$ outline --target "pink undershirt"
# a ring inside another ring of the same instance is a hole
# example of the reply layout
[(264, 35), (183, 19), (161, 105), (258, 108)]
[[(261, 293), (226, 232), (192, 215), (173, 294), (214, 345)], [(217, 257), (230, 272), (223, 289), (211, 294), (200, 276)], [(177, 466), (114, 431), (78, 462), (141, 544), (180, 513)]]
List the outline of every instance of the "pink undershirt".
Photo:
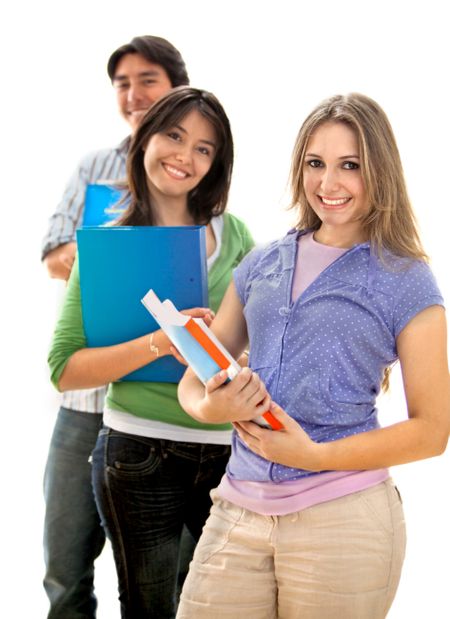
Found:
[[(331, 471), (309, 476), (296, 481), (275, 483), (240, 480), (232, 480), (225, 474), (217, 490), (222, 498), (242, 507), (263, 515), (285, 515), (305, 509), (314, 505), (366, 489), (382, 482), (389, 478), (388, 468), (364, 471)], [(347, 249), (332, 247), (315, 242), (312, 232), (299, 237), (297, 259), (292, 288), (292, 303), (296, 300), (326, 267), (347, 251)]]

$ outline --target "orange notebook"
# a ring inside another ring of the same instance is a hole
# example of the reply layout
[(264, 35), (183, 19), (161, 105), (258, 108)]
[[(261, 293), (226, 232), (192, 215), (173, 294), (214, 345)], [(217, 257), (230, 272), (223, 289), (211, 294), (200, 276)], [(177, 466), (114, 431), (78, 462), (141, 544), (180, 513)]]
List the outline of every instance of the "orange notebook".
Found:
[[(193, 318), (180, 313), (170, 300), (160, 301), (152, 289), (142, 298), (142, 302), (202, 382), (206, 383), (209, 379), (221, 370), (226, 370), (230, 381), (240, 372), (241, 367), (202, 320), (198, 318)], [(275, 430), (279, 430), (283, 428), (282, 424), (275, 418), (271, 412), (267, 411), (253, 421), (265, 427)]]

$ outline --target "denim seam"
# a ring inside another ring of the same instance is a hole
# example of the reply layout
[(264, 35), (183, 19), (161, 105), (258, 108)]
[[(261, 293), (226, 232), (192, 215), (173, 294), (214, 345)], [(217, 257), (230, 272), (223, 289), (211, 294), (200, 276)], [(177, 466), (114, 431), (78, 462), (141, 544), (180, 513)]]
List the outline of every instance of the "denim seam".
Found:
[(107, 457), (110, 435), (110, 431), (108, 431), (105, 442), (105, 445), (103, 457), (104, 480), (106, 493), (110, 511), (114, 522), (115, 529), (114, 533), (116, 537), (122, 558), (122, 564), (124, 572), (124, 578), (126, 589), (127, 607), (130, 603), (130, 593), (128, 567), (126, 556), (125, 547), (114, 503), (111, 492), (109, 480)]

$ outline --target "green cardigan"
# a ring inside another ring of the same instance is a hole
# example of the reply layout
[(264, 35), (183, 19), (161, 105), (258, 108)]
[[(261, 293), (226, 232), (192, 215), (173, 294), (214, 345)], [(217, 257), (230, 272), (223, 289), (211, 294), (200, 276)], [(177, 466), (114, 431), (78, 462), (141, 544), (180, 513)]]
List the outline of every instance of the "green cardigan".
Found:
[[(212, 429), (211, 425), (199, 423), (183, 411), (177, 400), (177, 385), (170, 383), (130, 382), (124, 381), (110, 384), (107, 392), (106, 407), (132, 414), (139, 417), (191, 428)], [(58, 382), (66, 364), (73, 353), (87, 346), (82, 317), (78, 260), (76, 260), (69, 281), (60, 316), (56, 326), (48, 358), (53, 383), (58, 389)], [(233, 270), (254, 245), (250, 232), (242, 222), (231, 214), (225, 213), (221, 250), (208, 275), (209, 300), (211, 309), (217, 310), (231, 279)], [(214, 425), (215, 430), (229, 430), (229, 424)]]

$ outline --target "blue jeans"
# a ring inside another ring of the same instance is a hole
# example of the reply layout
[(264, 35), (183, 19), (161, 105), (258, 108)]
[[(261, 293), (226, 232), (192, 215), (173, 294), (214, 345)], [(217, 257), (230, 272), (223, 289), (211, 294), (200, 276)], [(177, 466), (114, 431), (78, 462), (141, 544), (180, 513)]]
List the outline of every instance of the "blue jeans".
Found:
[(93, 455), (93, 484), (98, 508), (107, 534), (111, 541), (119, 580), (119, 596), (123, 619), (173, 619), (176, 611), (176, 588), (182, 528), (184, 523), (196, 541), (199, 537), (211, 505), (209, 493), (220, 481), (229, 457), (229, 446), (179, 442), (135, 436), (105, 428), (100, 431)]
[(46, 567), (44, 586), (50, 601), (50, 610), (47, 619), (95, 619), (97, 602), (94, 593), (94, 561), (99, 555), (104, 545), (105, 537), (95, 503), (91, 481), (91, 468), (89, 458), (94, 447), (102, 421), (102, 415), (69, 410), (61, 407), (55, 425), (50, 445), (44, 480), (44, 490), (46, 505), (44, 525), (44, 548)]

